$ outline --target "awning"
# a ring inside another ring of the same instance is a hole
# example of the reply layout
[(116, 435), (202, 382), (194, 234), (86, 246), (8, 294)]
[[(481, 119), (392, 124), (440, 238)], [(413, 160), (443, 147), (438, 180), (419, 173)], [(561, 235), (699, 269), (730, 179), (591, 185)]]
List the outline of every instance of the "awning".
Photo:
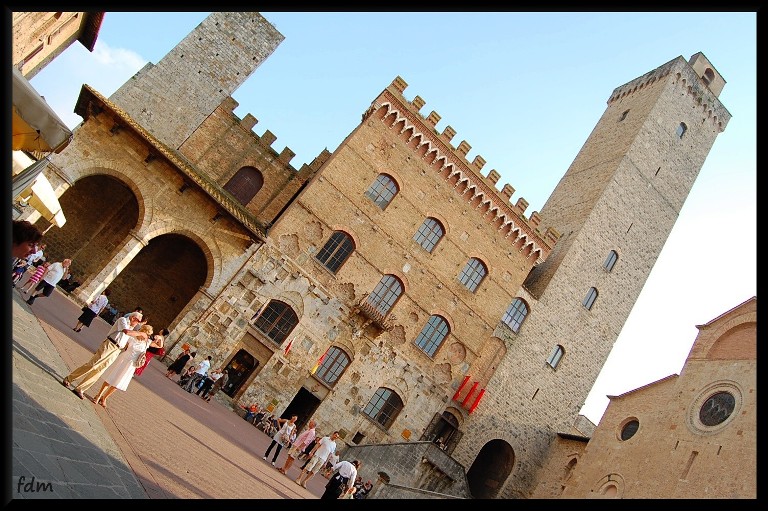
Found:
[(13, 105), (12, 126), (12, 150), (18, 150), (48, 152), (60, 152), (72, 140), (72, 133), (67, 126), (27, 80), (17, 68), (13, 67), (12, 101)]
[(42, 159), (34, 162), (18, 174), (14, 175), (12, 178), (12, 199), (16, 199), (21, 193), (27, 189), (31, 189), (31, 186), (47, 165), (49, 161), (46, 157)]
[(19, 199), (23, 200), (40, 213), (42, 217), (52, 224), (61, 227), (66, 223), (66, 219), (64, 215), (60, 204), (53, 188), (44, 174), (39, 173), (32, 184), (19, 194)]

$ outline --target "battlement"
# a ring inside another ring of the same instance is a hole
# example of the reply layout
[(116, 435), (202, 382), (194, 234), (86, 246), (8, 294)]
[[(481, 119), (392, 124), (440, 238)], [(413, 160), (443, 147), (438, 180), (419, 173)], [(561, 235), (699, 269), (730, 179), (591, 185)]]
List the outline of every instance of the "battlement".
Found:
[(539, 229), (541, 218), (535, 211), (528, 220), (524, 215), (529, 202), (521, 197), (513, 204), (510, 200), (515, 189), (507, 183), (500, 191), (495, 187), (501, 174), (493, 168), (485, 177), (481, 172), (487, 161), (477, 154), (471, 162), (466, 159), (472, 146), (464, 139), (455, 148), (450, 142), (457, 132), (450, 126), (446, 126), (441, 134), (435, 129), (442, 116), (433, 110), (426, 118), (419, 112), (426, 103), (419, 95), (409, 102), (402, 94), (408, 85), (399, 75), (381, 94), (364, 114), (363, 120), (373, 115), (392, 127), (399, 128), (399, 133), (413, 150), (448, 182), (484, 217), (506, 235), (521, 252), (528, 250), (531, 255), (536, 254), (537, 264), (545, 260), (560, 235), (555, 229), (549, 228), (543, 235)]
[(704, 122), (708, 121), (721, 132), (724, 130), (731, 116), (719, 100), (718, 96), (725, 84), (724, 80), (711, 66), (706, 58), (699, 52), (691, 57), (689, 63), (681, 56), (615, 89), (607, 101), (609, 105), (625, 97), (654, 84), (672, 73), (675, 84), (679, 85), (697, 104), (702, 110)]
[[(239, 122), (240, 126), (245, 130), (248, 131), (255, 140), (264, 147), (270, 149), (279, 161), (289, 165), (296, 153), (286, 145), (279, 153), (272, 145), (277, 139), (277, 136), (269, 130), (265, 130), (264, 134), (260, 136), (253, 131), (253, 127), (258, 123), (258, 119), (254, 117), (251, 113), (247, 113)], [(233, 111), (240, 105), (232, 98), (228, 98), (222, 103), (222, 107), (228, 108), (231, 112), (233, 116), (237, 118)]]

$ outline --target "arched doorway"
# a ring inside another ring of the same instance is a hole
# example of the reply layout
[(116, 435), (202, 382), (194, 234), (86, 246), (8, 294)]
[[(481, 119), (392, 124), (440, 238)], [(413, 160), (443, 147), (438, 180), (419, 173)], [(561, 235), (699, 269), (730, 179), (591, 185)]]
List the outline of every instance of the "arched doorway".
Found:
[(207, 275), (207, 263), (204, 253), (194, 241), (183, 235), (171, 233), (162, 235), (152, 239), (148, 243), (117, 276), (108, 287), (113, 291), (109, 301), (121, 312), (131, 311), (137, 306), (141, 306), (149, 318), (149, 323), (157, 330), (170, 326), (177, 316), (205, 283)]
[(248, 378), (258, 365), (258, 361), (249, 353), (245, 349), (240, 349), (230, 361), (225, 368), (229, 375), (229, 380), (222, 390), (231, 397), (235, 395), (243, 384)]
[(467, 478), (470, 490), (474, 498), (483, 499), (495, 498), (511, 472), (515, 462), (514, 450), (505, 440), (495, 439), (486, 443), (478, 454), (467, 473)]
[[(139, 206), (137, 198), (129, 187), (116, 178), (106, 175), (96, 175), (81, 178), (58, 199), (68, 221), (60, 228), (52, 228), (45, 235), (46, 250), (44, 255), (48, 261), (59, 261), (65, 258), (72, 259), (71, 272), (75, 280), (85, 283), (103, 269), (106, 264), (115, 256), (131, 230), (137, 227), (139, 216)], [(50, 224), (42, 219), (37, 222), (38, 227), (44, 230)]]

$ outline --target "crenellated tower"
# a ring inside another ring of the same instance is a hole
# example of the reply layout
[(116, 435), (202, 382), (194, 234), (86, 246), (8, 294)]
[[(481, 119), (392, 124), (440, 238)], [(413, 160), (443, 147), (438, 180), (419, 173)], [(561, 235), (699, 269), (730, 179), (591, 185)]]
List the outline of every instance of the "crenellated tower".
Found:
[(214, 12), (206, 18), (176, 46), (156, 64), (148, 63), (109, 98), (162, 142), (177, 150), (182, 144), (222, 102), (228, 99), (233, 93), (274, 51), (285, 37), (257, 12)]
[[(488, 439), (479, 433), (493, 417), (503, 417), (504, 437), (511, 436), (516, 465), (499, 497), (529, 497), (538, 463), (535, 453), (545, 451), (554, 433), (569, 431), (646, 281), (717, 136), (724, 130), (731, 116), (717, 97), (726, 83), (702, 53), (694, 54), (688, 62), (681, 56), (614, 90), (600, 120), (541, 210), (542, 221), (555, 227), (562, 235), (547, 259), (531, 271), (519, 293), (530, 305), (530, 312), (514, 341), (506, 359), (489, 384), (489, 397), (477, 415), (477, 445), (465, 445), (468, 464)], [(474, 466), (467, 475), (472, 482)]]

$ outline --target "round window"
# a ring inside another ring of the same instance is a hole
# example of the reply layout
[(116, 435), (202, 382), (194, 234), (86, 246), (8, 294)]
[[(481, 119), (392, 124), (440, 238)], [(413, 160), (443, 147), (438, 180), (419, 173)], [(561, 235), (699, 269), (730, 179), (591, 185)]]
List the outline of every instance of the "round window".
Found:
[(627, 422), (623, 427), (621, 431), (620, 437), (623, 442), (631, 438), (635, 435), (639, 428), (639, 420), (634, 419)]
[(708, 398), (702, 405), (699, 411), (699, 419), (704, 426), (715, 426), (724, 422), (734, 411), (736, 402), (735, 397), (729, 392), (722, 391), (714, 394)]

